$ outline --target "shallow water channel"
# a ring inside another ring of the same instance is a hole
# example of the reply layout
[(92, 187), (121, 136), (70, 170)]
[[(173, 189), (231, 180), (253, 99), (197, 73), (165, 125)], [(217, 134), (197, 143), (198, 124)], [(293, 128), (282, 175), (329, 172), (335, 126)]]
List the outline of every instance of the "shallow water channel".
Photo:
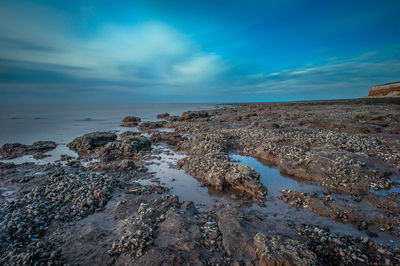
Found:
[[(263, 213), (267, 216), (271, 216), (279, 222), (293, 222), (296, 224), (307, 223), (329, 228), (333, 232), (357, 236), (367, 236), (366, 232), (357, 230), (353, 224), (344, 224), (319, 215), (307, 209), (297, 209), (285, 203), (278, 198), (283, 189), (301, 192), (314, 193), (321, 195), (323, 189), (321, 187), (314, 185), (282, 175), (278, 169), (273, 167), (269, 162), (235, 154), (230, 154), (231, 160), (239, 164), (243, 164), (253, 168), (260, 174), (260, 181), (268, 190), (265, 202), (265, 207), (260, 207), (253, 204), (253, 208)], [(346, 195), (342, 194), (331, 193), (331, 197), (336, 200), (345, 202), (353, 208), (372, 217), (376, 212), (371, 206), (363, 202), (356, 202)], [(386, 232), (381, 232), (378, 230), (373, 230), (378, 236), (377, 241), (387, 245), (400, 246), (400, 243), (396, 237)]]
[(185, 156), (184, 154), (171, 150), (167, 144), (159, 144), (153, 146), (153, 157), (145, 162), (149, 173), (153, 173), (154, 177), (150, 179), (143, 179), (138, 181), (143, 185), (146, 185), (158, 183), (170, 189), (171, 193), (177, 195), (181, 201), (193, 201), (196, 205), (202, 209), (206, 208), (207, 209), (212, 207), (215, 202), (222, 202), (226, 203), (230, 200), (224, 197), (224, 193), (202, 186), (198, 180), (187, 174), (181, 169), (176, 169), (177, 161)]
[(281, 195), (281, 189), (288, 189), (295, 190), (301, 192), (306, 192), (311, 193), (315, 191), (321, 191), (320, 187), (309, 184), (287, 177), (283, 176), (277, 168), (273, 168), (272, 165), (265, 161), (262, 162), (256, 159), (251, 157), (243, 156), (236, 154), (230, 154), (230, 159), (236, 163), (246, 165), (254, 169), (261, 176), (260, 180), (263, 185), (267, 188), (268, 192), (267, 199), (273, 196), (277, 196)]
[[(319, 215), (307, 209), (297, 209), (285, 203), (278, 198), (282, 189), (289, 189), (301, 192), (316, 193), (321, 194), (323, 189), (321, 187), (285, 176), (281, 175), (278, 169), (273, 167), (267, 162), (261, 161), (251, 157), (243, 156), (236, 154), (230, 154), (230, 157), (233, 162), (246, 165), (255, 169), (260, 175), (262, 184), (267, 188), (268, 192), (263, 207), (253, 203), (244, 203), (232, 196), (235, 192), (223, 192), (217, 191), (211, 188), (203, 187), (199, 181), (186, 173), (182, 170), (176, 168), (177, 161), (185, 156), (184, 154), (171, 150), (169, 146), (165, 144), (160, 144), (153, 147), (153, 157), (146, 161), (146, 166), (153, 175), (151, 179), (144, 179), (140, 180), (141, 184), (145, 185), (157, 183), (169, 188), (173, 194), (179, 195), (180, 201), (192, 201), (201, 209), (209, 209), (217, 202), (221, 202), (225, 204), (235, 204), (239, 206), (248, 205), (251, 211), (255, 211), (262, 219), (273, 225), (277, 231), (281, 226), (286, 227), (288, 223), (300, 224), (306, 223), (328, 228), (333, 232), (349, 235), (358, 236), (367, 236), (366, 232), (357, 230), (353, 224), (344, 224)], [(375, 231), (379, 235), (376, 241), (390, 245), (397, 245), (397, 239), (393, 236), (385, 232)], [(348, 198), (344, 195), (332, 194), (332, 198), (343, 199), (351, 205), (357, 206), (357, 208), (369, 208), (365, 203), (357, 203)]]

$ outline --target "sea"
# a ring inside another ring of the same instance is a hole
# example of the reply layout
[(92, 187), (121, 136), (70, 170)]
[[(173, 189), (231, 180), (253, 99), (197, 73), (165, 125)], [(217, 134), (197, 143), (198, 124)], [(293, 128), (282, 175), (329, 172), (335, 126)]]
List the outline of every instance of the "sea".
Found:
[(55, 141), (58, 145), (56, 149), (48, 153), (50, 157), (37, 161), (31, 156), (26, 156), (12, 160), (15, 163), (29, 162), (46, 163), (59, 159), (61, 154), (74, 155), (76, 154), (65, 146), (75, 138), (84, 134), (96, 131), (111, 131), (122, 132), (133, 128), (126, 128), (120, 126), (122, 119), (126, 116), (138, 116), (144, 121), (157, 121), (157, 114), (168, 112), (171, 115), (180, 115), (184, 112), (190, 110), (198, 110), (211, 109), (221, 107), (214, 103), (159, 103), (157, 104), (89, 104), (85, 105), (81, 104), (33, 105), (0, 105), (0, 146), (7, 143), (14, 143), (31, 144), (36, 141)]

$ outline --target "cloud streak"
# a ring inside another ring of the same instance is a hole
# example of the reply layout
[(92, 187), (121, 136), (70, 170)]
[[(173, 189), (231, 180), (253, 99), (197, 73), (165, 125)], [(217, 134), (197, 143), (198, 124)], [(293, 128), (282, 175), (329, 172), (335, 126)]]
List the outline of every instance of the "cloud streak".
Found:
[[(163, 102), (184, 101), (262, 101), (360, 97), (366, 94), (369, 86), (400, 79), (400, 46), (396, 42), (366, 51), (353, 51), (347, 55), (333, 53), (331, 48), (319, 47), (314, 54), (301, 54), (296, 58), (279, 61), (294, 53), (283, 49), (292, 47), (285, 36), (281, 52), (268, 43), (277, 43), (277, 29), (271, 30), (270, 35), (263, 32), (265, 26), (256, 24), (264, 21), (260, 16), (248, 21), (243, 28), (222, 24), (188, 33), (185, 25), (173, 23), (149, 15), (124, 23), (110, 19), (105, 19), (95, 25), (89, 34), (81, 34), (75, 29), (82, 24), (69, 25), (74, 21), (85, 19), (55, 7), (25, 2), (4, 2), (0, 3), (0, 103), (32, 101), (36, 102), (69, 101), (74, 102), (74, 95), (92, 95), (85, 100), (106, 102), (111, 99), (116, 102), (159, 101)], [(355, 28), (382, 16), (382, 14), (363, 14), (357, 21)], [(344, 30), (347, 19), (340, 22), (329, 21), (328, 27)], [(95, 14), (96, 7), (81, 7), (88, 14)], [(300, 43), (297, 51), (308, 51), (315, 47), (303, 48)], [(222, 14), (225, 19), (231, 18), (233, 10), (229, 10), (228, 14)], [(185, 17), (191, 24), (202, 25), (186, 16)], [(267, 8), (279, 8), (281, 4), (277, 2)], [(246, 36), (250, 26), (257, 30)], [(248, 9), (247, 4), (241, 3), (240, 8)], [(289, 0), (284, 3), (286, 8), (292, 4)], [(310, 59), (316, 53), (319, 60)], [(286, 32), (290, 27), (286, 26), (281, 31)], [(195, 32), (201, 32), (200, 37), (196, 36)], [(120, 97), (109, 97), (118, 93)], [(257, 10), (254, 14), (263, 13)]]
[(247, 80), (241, 85), (235, 88), (237, 93), (246, 94), (264, 95), (266, 97), (270, 96), (279, 98), (279, 96), (286, 99), (300, 99), (343, 98), (348, 98), (361, 97), (365, 96), (369, 87), (375, 84), (379, 84), (384, 83), (396, 77), (400, 78), (400, 59), (392, 59), (393, 54), (398, 51), (400, 47), (396, 46), (388, 49), (360, 55), (353, 58), (331, 60), (321, 65), (303, 68), (293, 69), (284, 69), (279, 72), (271, 73), (263, 73), (256, 75), (249, 76)]

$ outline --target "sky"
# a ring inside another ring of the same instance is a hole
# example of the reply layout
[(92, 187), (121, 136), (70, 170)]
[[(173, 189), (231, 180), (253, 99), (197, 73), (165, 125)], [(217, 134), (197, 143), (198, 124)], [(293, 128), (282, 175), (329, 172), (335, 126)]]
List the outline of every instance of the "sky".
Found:
[(154, 0), (141, 1), (81, 0), (40, 0), (34, 1), (0, 0), (0, 104), (124, 103), (281, 101), (356, 98), (367, 95), (370, 86), (400, 80), (400, 1), (379, 0), (325, 1), (304, 0), (236, 1), (204, 0), (200, 1)]

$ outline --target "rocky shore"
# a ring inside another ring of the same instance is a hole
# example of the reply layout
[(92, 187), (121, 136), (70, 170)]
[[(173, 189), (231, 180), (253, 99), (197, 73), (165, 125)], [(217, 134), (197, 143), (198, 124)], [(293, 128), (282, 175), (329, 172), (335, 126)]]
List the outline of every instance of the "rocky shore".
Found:
[[(121, 125), (129, 131), (121, 132), (92, 132), (78, 137), (67, 145), (77, 156), (61, 156), (60, 160), (43, 165), (31, 163), (15, 164), (10, 161), (0, 161), (0, 265), (45, 265), (400, 265), (400, 100), (388, 98), (372, 99), (282, 103), (247, 103), (209, 110), (188, 111), (179, 116), (161, 113), (156, 121), (142, 121), (140, 117), (126, 116)], [(278, 182), (279, 194), (271, 193), (265, 180), (274, 176), (265, 176), (244, 162), (232, 160), (232, 154), (251, 157), (279, 170), (283, 176), (296, 185), (293, 190)], [(49, 141), (28, 145), (16, 143), (3, 145), (0, 149), (1, 160), (7, 160), (27, 155), (35, 155), (38, 160), (57, 147), (56, 143)], [(208, 189), (207, 200), (212, 200), (213, 205), (204, 205), (205, 197), (187, 202), (175, 194), (180, 184), (188, 194), (194, 194), (205, 187)], [(189, 174), (195, 183), (188, 188), (187, 181), (182, 181), (184, 173)], [(169, 166), (159, 172), (150, 171), (160, 164)], [(167, 144), (168, 149), (161, 150), (156, 147)]]

